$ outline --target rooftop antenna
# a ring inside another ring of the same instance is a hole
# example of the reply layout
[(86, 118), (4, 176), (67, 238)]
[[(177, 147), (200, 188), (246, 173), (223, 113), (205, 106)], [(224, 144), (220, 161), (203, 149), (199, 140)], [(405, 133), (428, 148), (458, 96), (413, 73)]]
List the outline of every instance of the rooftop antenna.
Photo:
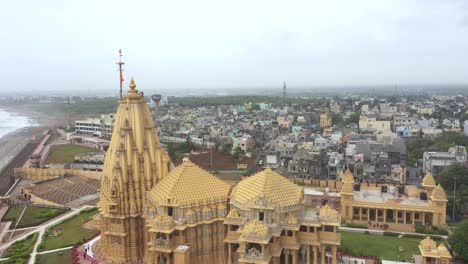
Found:
[(126, 64), (123, 62), (122, 61), (122, 52), (120, 48), (119, 50), (119, 61), (115, 64), (119, 65), (120, 79), (120, 99), (122, 99), (122, 87), (124, 80), (123, 76), (123, 72), (122, 65)]

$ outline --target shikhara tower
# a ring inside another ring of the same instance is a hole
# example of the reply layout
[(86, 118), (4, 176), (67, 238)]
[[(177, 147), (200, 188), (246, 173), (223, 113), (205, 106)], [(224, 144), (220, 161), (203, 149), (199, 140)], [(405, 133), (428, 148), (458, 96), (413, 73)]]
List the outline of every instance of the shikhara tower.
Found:
[(101, 239), (99, 243), (99, 254), (103, 256), (105, 262), (120, 263), (128, 263), (142, 261), (146, 244), (144, 220), (142, 216), (147, 191), (151, 190), (157, 182), (167, 175), (170, 169), (171, 162), (167, 153), (161, 146), (155, 130), (149, 109), (143, 95), (138, 92), (133, 79), (129, 85), (130, 89), (124, 97), (120, 100), (117, 112), (111, 141), (106, 155), (101, 182), (101, 188), (99, 205), (101, 212)]

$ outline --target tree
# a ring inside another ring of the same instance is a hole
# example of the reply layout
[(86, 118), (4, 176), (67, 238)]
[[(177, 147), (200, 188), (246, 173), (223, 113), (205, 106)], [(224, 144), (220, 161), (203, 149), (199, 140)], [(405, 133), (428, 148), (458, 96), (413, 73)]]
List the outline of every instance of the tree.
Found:
[(456, 254), (456, 255), (460, 257), (466, 262), (468, 261), (468, 220), (465, 220), (459, 224), (454, 230), (452, 234), (449, 235), (448, 242), (450, 246), (450, 247)]
[[(468, 203), (468, 169), (461, 164), (452, 164), (436, 176), (437, 180), (442, 186), (446, 192), (448, 201), (447, 208), (447, 215), (452, 216), (453, 204), (453, 193), (455, 182), (456, 180), (456, 192), (455, 211), (455, 215), (462, 215), (463, 208), (466, 203)], [(454, 219), (451, 220), (454, 221)]]
[(239, 160), (244, 154), (244, 152), (240, 147), (236, 147), (234, 150), (234, 151), (233, 155), (235, 159)]
[(360, 114), (354, 113), (353, 114), (352, 113), (348, 119), (348, 122), (353, 123), (358, 123), (360, 118), (359, 115)]

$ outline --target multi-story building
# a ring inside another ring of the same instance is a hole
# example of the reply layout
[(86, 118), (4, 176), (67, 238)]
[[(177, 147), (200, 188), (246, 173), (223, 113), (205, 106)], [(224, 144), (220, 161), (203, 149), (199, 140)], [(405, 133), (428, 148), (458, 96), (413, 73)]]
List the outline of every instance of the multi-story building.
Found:
[(448, 152), (423, 152), (423, 173), (427, 173), (430, 172), (435, 175), (441, 172), (445, 168), (453, 164), (458, 163), (463, 163), (467, 161), (467, 152), (464, 146), (455, 146), (449, 148)]
[(251, 152), (255, 146), (255, 142), (251, 135), (244, 135), (240, 137), (233, 138), (233, 150), (237, 148), (239, 148), (243, 150), (245, 154), (246, 153)]
[(327, 128), (332, 126), (332, 118), (329, 114), (323, 113), (321, 114), (320, 115), (320, 128)]
[(444, 189), (439, 185), (436, 186), (435, 180), (431, 174), (427, 174), (422, 181), (423, 190), (413, 186), (405, 186), (383, 185), (379, 188), (371, 187), (366, 187), (365, 184), (355, 182), (351, 172), (347, 171), (343, 178), (343, 183), (341, 189), (341, 215), (345, 220), (353, 223), (368, 224), (406, 225), (407, 230), (412, 230), (415, 224), (422, 224), (430, 226), (442, 226), (446, 225), (446, 212), (447, 198)]
[(89, 135), (106, 138), (110, 138), (112, 134), (114, 120), (115, 122), (114, 114), (102, 114), (100, 118), (90, 118), (83, 120), (79, 120), (75, 121), (75, 132), (78, 134), (82, 134)]
[(406, 128), (410, 130), (413, 130), (416, 126), (416, 122), (415, 118), (410, 115), (409, 113), (405, 112), (401, 112), (399, 113), (394, 115), (393, 121), (394, 125), (394, 129), (396, 130), (399, 128)]

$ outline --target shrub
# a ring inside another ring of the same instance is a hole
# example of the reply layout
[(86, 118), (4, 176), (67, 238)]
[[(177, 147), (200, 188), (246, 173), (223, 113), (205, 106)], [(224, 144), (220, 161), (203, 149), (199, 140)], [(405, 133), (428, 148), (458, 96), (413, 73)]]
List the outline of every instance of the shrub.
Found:
[(397, 237), (401, 234), (399, 233), (398, 233), (386, 231), (383, 233), (385, 237), (386, 236)]
[(355, 224), (350, 223), (346, 224), (346, 227), (353, 228), (357, 228), (366, 229), (368, 228), (367, 225), (361, 224)]

